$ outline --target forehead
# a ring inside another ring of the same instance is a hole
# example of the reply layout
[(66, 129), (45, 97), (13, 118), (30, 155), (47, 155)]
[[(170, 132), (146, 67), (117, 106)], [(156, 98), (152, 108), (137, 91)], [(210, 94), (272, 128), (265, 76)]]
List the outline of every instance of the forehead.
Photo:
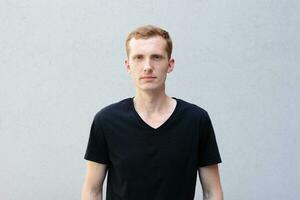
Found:
[(155, 36), (147, 39), (137, 39), (133, 38), (129, 41), (129, 45), (130, 53), (133, 54), (143, 54), (154, 53), (158, 53), (162, 54), (167, 53), (166, 50), (166, 44), (167, 44), (165, 39), (159, 36)]

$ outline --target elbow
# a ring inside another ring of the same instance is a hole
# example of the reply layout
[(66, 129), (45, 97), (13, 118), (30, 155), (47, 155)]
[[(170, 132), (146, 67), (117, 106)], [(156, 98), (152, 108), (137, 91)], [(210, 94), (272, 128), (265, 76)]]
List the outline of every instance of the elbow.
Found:
[(85, 185), (82, 187), (81, 194), (81, 200), (87, 200), (102, 199), (102, 187), (91, 187), (87, 185)]
[(203, 199), (206, 200), (223, 200), (223, 191), (221, 187), (220, 188), (216, 188), (211, 190), (203, 191)]

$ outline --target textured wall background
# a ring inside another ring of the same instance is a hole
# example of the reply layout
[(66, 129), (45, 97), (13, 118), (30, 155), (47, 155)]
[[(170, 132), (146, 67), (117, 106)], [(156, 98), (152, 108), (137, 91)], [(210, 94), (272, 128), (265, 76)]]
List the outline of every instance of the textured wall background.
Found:
[[(79, 199), (85, 171), (85, 163), (83, 159), (92, 118), (99, 109), (109, 104), (134, 94), (133, 84), (123, 65), (125, 56), (124, 43), (127, 33), (137, 26), (151, 24), (161, 26), (169, 31), (174, 41), (174, 57), (176, 61), (175, 69), (169, 76), (167, 82), (167, 94), (179, 97), (205, 108), (210, 114), (215, 130), (223, 161), (220, 167), (225, 200), (282, 199), (297, 200), (300, 194), (297, 188), (300, 184), (300, 136), (299, 114), (300, 106), (299, 56), (300, 48), (300, 2), (295, 0), (249, 0), (239, 1), (229, 0), (145, 1), (45, 0), (0, 0), (0, 154), (1, 158), (0, 173), (0, 198), (8, 200), (63, 199)], [(195, 199), (201, 199), (201, 187), (198, 179)]]

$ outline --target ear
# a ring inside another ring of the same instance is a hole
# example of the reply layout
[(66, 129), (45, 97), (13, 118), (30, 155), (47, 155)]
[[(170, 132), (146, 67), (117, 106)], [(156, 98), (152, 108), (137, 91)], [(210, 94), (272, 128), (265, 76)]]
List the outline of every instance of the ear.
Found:
[(173, 71), (175, 63), (175, 60), (172, 58), (170, 58), (168, 62), (168, 68), (167, 73), (169, 73)]
[(124, 63), (125, 65), (125, 70), (128, 71), (126, 72), (130, 74), (130, 69), (129, 60), (127, 59), (126, 58)]

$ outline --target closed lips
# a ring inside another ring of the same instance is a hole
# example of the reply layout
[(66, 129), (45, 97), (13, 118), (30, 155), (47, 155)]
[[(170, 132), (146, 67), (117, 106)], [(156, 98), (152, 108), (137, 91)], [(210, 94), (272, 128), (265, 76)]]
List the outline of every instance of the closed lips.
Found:
[(152, 76), (148, 76), (146, 77), (142, 77), (142, 79), (149, 78), (157, 78)]

